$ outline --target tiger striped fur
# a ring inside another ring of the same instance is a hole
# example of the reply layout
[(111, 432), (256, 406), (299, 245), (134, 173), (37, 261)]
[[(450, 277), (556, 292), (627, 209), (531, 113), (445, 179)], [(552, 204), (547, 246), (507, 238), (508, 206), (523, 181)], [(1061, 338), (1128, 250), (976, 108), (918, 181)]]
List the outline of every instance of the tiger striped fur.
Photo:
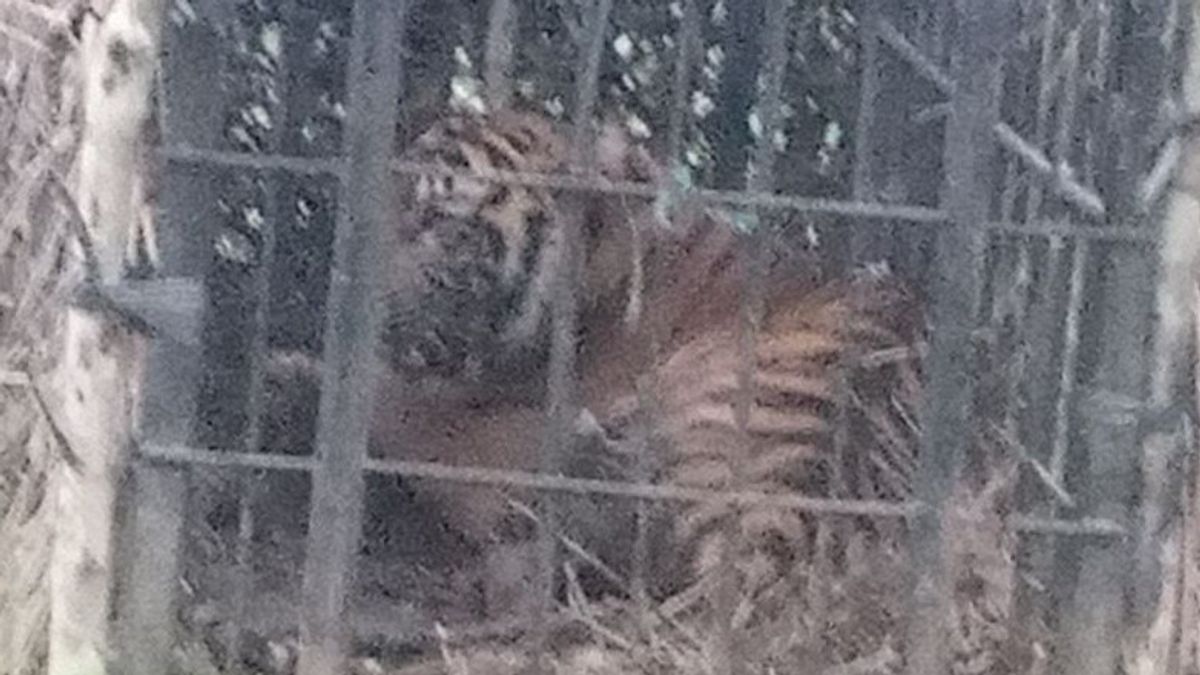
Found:
[[(579, 360), (582, 405), (601, 422), (604, 458), (582, 457), (583, 464), (627, 463), (656, 443), (638, 437), (633, 418), (646, 414), (663, 448), (649, 465), (657, 482), (699, 488), (895, 501), (909, 498), (918, 438), (915, 407), (921, 396), (921, 349), (925, 328), (920, 299), (894, 277), (869, 273), (822, 283), (798, 262), (790, 246), (768, 247), (764, 313), (750, 349), (750, 390), (741, 387), (740, 305), (744, 295), (740, 237), (725, 219), (709, 213), (663, 229), (629, 222), (645, 216), (597, 197), (585, 209)], [(549, 285), (562, 260), (561, 207), (552, 190), (431, 171), (417, 173), (409, 224), (403, 226), (389, 299), (383, 350), (389, 364), (372, 431), (372, 452), (385, 457), (521, 470), (538, 467), (542, 397), (519, 397), (512, 382), (500, 385), (501, 397), (483, 401), (470, 394), (415, 395), (411, 382), (431, 376), (460, 383), (501, 367), (514, 350), (533, 350), (519, 365), (521, 382), (530, 381), (528, 366), (542, 364)], [(796, 566), (821, 554), (823, 531), (808, 515), (764, 506), (730, 507), (699, 502), (658, 523), (672, 532), (659, 558), (650, 562), (664, 593), (711, 583), (726, 548), (744, 597), (758, 601), (769, 596)], [(551, 173), (567, 169), (567, 137), (537, 115), (504, 114), (447, 117), (419, 138), (404, 159), (446, 169)], [(453, 526), (478, 542), (490, 541), (507, 516), (507, 495), (433, 482), (427, 488)], [(604, 548), (595, 554), (627, 571), (633, 520), (632, 506), (576, 525), (583, 538)], [(607, 133), (600, 152), (602, 175), (612, 180), (659, 180), (662, 171), (618, 134)], [(881, 524), (863, 522), (839, 545), (844, 560), (854, 541), (882, 538)], [(628, 297), (637, 290), (643, 309), (635, 326), (625, 324)], [(638, 385), (651, 372), (653, 411), (643, 410)], [(572, 452), (597, 450), (582, 436)], [(744, 425), (738, 425), (738, 402), (749, 404)]]
[[(666, 445), (658, 462), (663, 483), (716, 490), (745, 490), (824, 497), (897, 501), (909, 496), (917, 443), (915, 419), (920, 390), (921, 316), (914, 297), (891, 278), (855, 277), (771, 298), (749, 356), (751, 371), (747, 390), (738, 374), (746, 360), (741, 347), (741, 317), (734, 311), (684, 339), (661, 359), (655, 372), (653, 428)], [(741, 537), (753, 551), (751, 559), (770, 549), (811, 541), (810, 518), (775, 508), (747, 506), (739, 514)], [(729, 506), (700, 504), (687, 507), (675, 529), (682, 548), (696, 552), (693, 574), (702, 576), (713, 568), (724, 532), (721, 515)], [(638, 402), (629, 389), (611, 399), (590, 388), (590, 401), (618, 448)], [(747, 404), (744, 427), (738, 427), (738, 405)], [(596, 355), (597, 370), (606, 370), (607, 355)], [(605, 379), (617, 377), (609, 370)]]
[[(723, 318), (675, 342), (655, 368), (651, 411), (644, 408), (645, 397), (627, 389), (607, 397), (593, 387), (589, 401), (606, 430), (607, 450), (633, 465), (635, 453), (652, 453), (655, 482), (687, 488), (898, 503), (911, 499), (919, 442), (918, 409), (922, 395), (922, 359), (926, 329), (920, 297), (892, 275), (863, 271), (845, 279), (809, 286), (770, 284), (765, 310), (747, 354), (739, 313), (730, 308)], [(651, 582), (675, 615), (721, 617), (720, 584), (733, 583), (732, 627), (747, 640), (765, 639), (762, 649), (786, 649), (765, 637), (789, 632), (788, 621), (811, 620), (832, 602), (856, 607), (828, 638), (839, 661), (863, 659), (888, 647), (879, 640), (902, 629), (907, 600), (903, 579), (906, 525), (902, 517), (815, 517), (809, 513), (756, 502), (734, 506), (714, 499), (664, 507), (654, 526), (669, 533), (669, 545), (656, 544), (669, 554), (653, 562)], [(1003, 518), (1014, 462), (978, 436), (968, 448), (981, 471), (960, 483), (946, 508), (949, 539), (946, 554), (953, 593), (954, 673), (1013, 672), (1005, 623), (1013, 585), (1012, 536)], [(648, 416), (649, 439), (634, 424), (636, 415)], [(597, 353), (595, 373), (612, 363), (607, 354)], [(627, 536), (615, 555), (633, 547)]]
[[(383, 338), (388, 363), (415, 381), (431, 376), (452, 380), (471, 378), (500, 367), (498, 362), (517, 353), (535, 351), (547, 334), (545, 329), (550, 286), (563, 255), (561, 196), (550, 187), (497, 181), (485, 175), (490, 172), (512, 172), (534, 178), (568, 172), (568, 137), (552, 122), (538, 114), (504, 111), (481, 115), (455, 115), (442, 119), (418, 138), (402, 158), (416, 167), (412, 198), (396, 247), (400, 252), (389, 283), (388, 316)], [(613, 199), (585, 197), (583, 219), (588, 270), (607, 270), (618, 250), (628, 249), (628, 223), (642, 216)], [(596, 155), (601, 176), (609, 181), (658, 181), (657, 167), (620, 129), (608, 124), (600, 130)], [(607, 282), (593, 278), (586, 286), (602, 289)], [(599, 242), (596, 235), (603, 232), (608, 239)], [(528, 358), (517, 366), (529, 368)]]

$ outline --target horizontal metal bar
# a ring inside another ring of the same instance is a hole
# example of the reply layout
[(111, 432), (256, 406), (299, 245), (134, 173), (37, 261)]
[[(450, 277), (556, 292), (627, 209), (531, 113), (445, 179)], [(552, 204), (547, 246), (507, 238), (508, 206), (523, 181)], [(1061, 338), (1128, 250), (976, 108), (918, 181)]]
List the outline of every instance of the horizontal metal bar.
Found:
[(1052, 535), (1085, 536), (1124, 537), (1127, 533), (1125, 528), (1119, 524), (1109, 519), (1099, 518), (1083, 518), (1074, 520), (1042, 518), (1025, 515), (1013, 516), (1012, 525), (1017, 531), (1027, 533)]
[[(860, 515), (880, 517), (909, 518), (922, 507), (917, 503), (840, 500), (767, 493), (759, 491), (724, 491), (666, 485), (651, 485), (545, 475), (536, 473), (423, 462), (369, 459), (364, 467), (368, 472), (454, 482), (520, 487), (586, 495), (603, 494), (660, 501), (723, 502), (731, 506), (767, 506), (830, 515)], [(143, 459), (179, 464), (196, 464), (271, 470), (310, 471), (315, 464), (313, 458), (238, 452), (213, 451), (183, 446), (146, 443), (138, 452)], [(1016, 516), (1012, 524), (1021, 532), (1068, 535), (1124, 536), (1124, 528), (1110, 520), (1087, 518), (1076, 520), (1045, 519), (1028, 516)]]
[[(382, 642), (394, 646), (413, 646), (443, 641), (452, 647), (482, 640), (509, 639), (518, 636), (528, 628), (526, 620), (509, 618), (478, 622), (466, 617), (451, 617), (441, 619), (446, 628), (445, 634), (439, 634), (427, 611), (413, 603), (400, 600), (389, 600), (383, 593), (370, 597), (359, 597), (349, 600), (346, 614), (350, 628), (357, 639)], [(288, 634), (296, 630), (299, 603), (295, 593), (268, 591), (255, 593), (244, 614), (234, 615), (230, 607), (232, 603), (228, 596), (217, 596), (207, 606), (216, 618), (236, 624), (243, 629), (262, 635)], [(563, 615), (553, 620), (556, 627), (566, 627), (574, 621), (572, 617)]]
[(992, 233), (1034, 237), (1058, 237), (1069, 240), (1105, 241), (1118, 242), (1140, 245), (1154, 245), (1157, 241), (1159, 233), (1152, 228), (1130, 228), (1118, 226), (1096, 225), (1080, 225), (1067, 220), (1052, 220), (1030, 223), (994, 222), (983, 224), (984, 229)]
[[(791, 212), (904, 221), (925, 224), (943, 224), (948, 222), (944, 211), (926, 207), (815, 198), (777, 194), (699, 189), (690, 193), (690, 197), (705, 205), (786, 210)], [(502, 171), (463, 172), (431, 164), (395, 160), (390, 166), (395, 172), (467, 177), (504, 183), (567, 190), (580, 190), (653, 199), (658, 196), (660, 187), (646, 183), (609, 181), (602, 179), (586, 179), (568, 175), (552, 175)], [(191, 149), (172, 145), (162, 150), (171, 161), (266, 170), (285, 170), (309, 175), (336, 174), (344, 169), (344, 163), (338, 159), (306, 158)], [(1042, 223), (988, 223), (982, 226), (989, 231), (1025, 236), (1154, 243), (1158, 234), (1151, 228), (1134, 229), (1110, 226), (1080, 226), (1067, 221), (1051, 221)]]
[(920, 507), (916, 504), (865, 500), (859, 501), (818, 498), (744, 490), (724, 491), (666, 485), (652, 485), (548, 475), (529, 472), (446, 465), (438, 463), (371, 459), (366, 463), (366, 470), (378, 473), (447, 481), (495, 485), (588, 495), (600, 494), (667, 501), (722, 503), (732, 506), (769, 506), (822, 514), (908, 518)]
[(153, 443), (141, 443), (137, 453), (142, 459), (178, 464), (193, 464), (287, 471), (311, 471), (317, 463), (313, 457), (266, 454), (203, 449), (179, 445), (168, 445)]
[[(939, 210), (926, 207), (827, 199), (749, 191), (694, 189), (687, 192), (685, 198), (707, 205), (772, 209), (872, 218), (879, 218), (931, 223), (945, 221), (945, 215)], [(390, 164), (393, 171), (402, 174), (419, 174), (469, 178), (499, 183), (573, 191), (587, 191), (601, 194), (642, 197), (648, 199), (658, 198), (664, 188), (651, 183), (607, 180), (602, 177), (584, 178), (567, 174), (557, 175), (496, 170), (458, 171), (435, 164), (396, 160)]]
[(175, 163), (186, 164), (198, 164), (234, 168), (241, 168), (264, 171), (281, 170), (303, 175), (323, 175), (338, 176), (343, 174), (346, 164), (341, 157), (304, 157), (273, 154), (255, 154), (243, 152), (193, 148), (179, 143), (160, 147), (159, 151), (164, 160)]
[(643, 197), (651, 200), (659, 195), (659, 187), (650, 182), (611, 181), (601, 177), (587, 178), (565, 171), (555, 174), (480, 169), (476, 171), (456, 170), (443, 165), (399, 159), (393, 159), (388, 166), (393, 172), (403, 175), (426, 175), (450, 177), (464, 177), (497, 183), (573, 191), (589, 191), (606, 194)]
[[(817, 514), (909, 518), (924, 507), (918, 502), (890, 502), (866, 500), (841, 500), (743, 490), (715, 490), (667, 485), (654, 485), (545, 475), (529, 472), (446, 465), (440, 463), (370, 459), (364, 468), (372, 472), (445, 481), (519, 487), (587, 495), (600, 494), (665, 501), (724, 503), (730, 506), (764, 506), (802, 511)], [(1046, 519), (1018, 515), (1012, 522), (1018, 531), (1047, 534), (1124, 536), (1124, 527), (1106, 519), (1085, 518), (1076, 520)]]
[[(943, 225), (949, 222), (944, 211), (927, 207), (855, 201), (825, 199), (757, 192), (701, 189), (688, 192), (688, 198), (707, 206), (736, 206), (748, 208), (774, 209), (802, 213), (904, 221), (915, 223)], [(432, 164), (396, 161), (390, 165), (397, 173), (461, 177), (507, 184), (566, 190), (589, 191), (604, 194), (655, 198), (661, 189), (648, 183), (609, 181), (602, 179), (586, 179), (568, 175), (553, 175), (495, 170), (463, 171)], [(1061, 237), (1069, 239), (1103, 240), (1137, 242), (1155, 242), (1158, 234), (1151, 228), (1130, 229), (1125, 227), (1081, 225), (1063, 220), (1033, 223), (992, 222), (981, 225), (987, 231), (1035, 237)]]

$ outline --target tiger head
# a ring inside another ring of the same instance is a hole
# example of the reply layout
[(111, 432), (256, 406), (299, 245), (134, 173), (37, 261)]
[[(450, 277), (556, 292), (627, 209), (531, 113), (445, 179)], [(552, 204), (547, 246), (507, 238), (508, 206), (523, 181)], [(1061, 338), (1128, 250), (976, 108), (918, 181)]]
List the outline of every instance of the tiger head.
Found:
[[(397, 255), (392, 257), (383, 333), (384, 356), (389, 365), (410, 379), (469, 380), (524, 375), (543, 359), (548, 344), (550, 296), (565, 253), (562, 227), (566, 214), (581, 217), (582, 304), (586, 307), (592, 294), (608, 291), (628, 272), (631, 249), (631, 221), (650, 209), (632, 200), (549, 187), (544, 178), (560, 178), (570, 168), (570, 137), (548, 120), (536, 114), (505, 112), (485, 115), (455, 115), (440, 120), (417, 139), (403, 159), (414, 178), (408, 212), (403, 215)], [(655, 181), (660, 173), (652, 160), (616, 125), (606, 124), (597, 135), (594, 155), (602, 181)]]

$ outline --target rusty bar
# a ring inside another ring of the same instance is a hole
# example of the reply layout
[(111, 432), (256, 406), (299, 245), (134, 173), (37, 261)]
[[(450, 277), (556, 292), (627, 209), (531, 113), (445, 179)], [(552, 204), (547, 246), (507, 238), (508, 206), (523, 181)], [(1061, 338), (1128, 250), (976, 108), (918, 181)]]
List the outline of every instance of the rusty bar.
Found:
[(922, 435), (919, 467), (915, 482), (915, 497), (927, 507), (912, 523), (910, 552), (914, 564), (913, 613), (908, 625), (909, 651), (907, 670), (914, 675), (941, 675), (949, 672), (946, 615), (950, 596), (943, 567), (941, 508), (953, 488), (963, 453), (962, 440), (972, 437), (968, 402), (972, 399), (972, 339), (982, 281), (980, 277), (986, 240), (978, 224), (988, 219), (992, 189), (987, 174), (998, 151), (992, 131), (999, 118), (999, 75), (1016, 21), (1012, 0), (965, 0), (956, 6), (959, 32), (952, 59), (952, 74), (958, 84), (953, 95), (944, 151), (947, 183), (944, 200), (953, 224), (939, 233), (930, 316), (932, 327), (927, 369), (927, 388), (921, 416)]
[[(939, 224), (947, 221), (947, 215), (938, 209), (865, 201), (849, 201), (730, 190), (696, 189), (692, 197), (700, 203), (718, 206), (753, 206), (807, 213), (865, 218), (902, 220), (917, 223)], [(599, 180), (592, 181), (571, 177), (504, 171), (483, 171), (468, 174), (441, 166), (400, 160), (391, 162), (391, 169), (397, 173), (457, 176), (463, 175), (512, 184), (648, 198), (657, 197), (659, 187), (645, 183)], [(176, 163), (286, 170), (293, 173), (308, 175), (320, 174), (341, 175), (346, 167), (340, 159), (317, 159), (199, 150), (173, 146), (162, 151), (168, 160)], [(1062, 181), (1069, 181), (1069, 172), (1061, 166), (1057, 168), (1047, 157), (1004, 124), (996, 126), (997, 136), (1014, 154), (1037, 172), (1049, 175), (1061, 175)], [(1150, 231), (1116, 232), (1113, 226), (1080, 227), (1078, 236), (1109, 239), (1152, 240), (1156, 235)], [(1103, 205), (1093, 191), (1084, 190), (1076, 198), (1090, 216), (1103, 213)], [(1002, 225), (1015, 233), (1026, 233), (1019, 224)], [(1076, 236), (1074, 229), (1064, 232), (1062, 236)], [(1027, 233), (1034, 235), (1043, 233), (1030, 228)]]
[(402, 25), (408, 3), (394, 0), (357, 0), (354, 4), (350, 53), (347, 71), (348, 111), (343, 152), (349, 167), (339, 190), (337, 235), (330, 286), (316, 446), (319, 463), (312, 476), (312, 495), (302, 589), (301, 648), (297, 671), (299, 675), (325, 675), (345, 669), (348, 632), (345, 617), (361, 529), (364, 494), (363, 463), (366, 459), (368, 430), (379, 370), (375, 346), (381, 320), (378, 298), (385, 246), (385, 225), (396, 221), (397, 209), (387, 167), (389, 144), (380, 140), (393, 137), (400, 80)]

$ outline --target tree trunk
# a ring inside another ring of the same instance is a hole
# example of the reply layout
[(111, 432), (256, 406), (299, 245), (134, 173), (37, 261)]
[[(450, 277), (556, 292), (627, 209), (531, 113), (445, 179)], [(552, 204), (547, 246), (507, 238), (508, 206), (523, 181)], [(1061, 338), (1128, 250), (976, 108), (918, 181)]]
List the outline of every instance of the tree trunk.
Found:
[[(63, 462), (53, 484), (56, 514), (53, 558), (49, 572), (51, 591), (49, 673), (98, 674), (107, 672), (113, 655), (108, 647), (111, 594), (114, 578), (113, 538), (118, 489), (127, 471), (130, 436), (137, 408), (143, 340), (106, 317), (71, 308), (63, 319), (63, 350), (47, 399), (74, 461)], [(89, 236), (100, 282), (119, 282), (142, 210), (143, 132), (151, 113), (151, 92), (158, 53), (159, 0), (114, 0), (107, 8), (95, 7), (100, 17), (85, 17), (80, 55), (84, 113), (78, 172), (78, 202)]]

